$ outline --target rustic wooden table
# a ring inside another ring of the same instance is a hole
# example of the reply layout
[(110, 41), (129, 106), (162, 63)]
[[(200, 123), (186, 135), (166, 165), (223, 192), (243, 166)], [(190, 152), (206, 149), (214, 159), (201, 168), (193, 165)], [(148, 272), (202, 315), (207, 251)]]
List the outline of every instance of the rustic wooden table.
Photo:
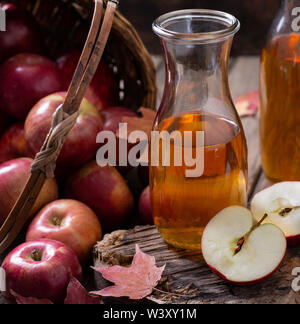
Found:
[[(130, 264), (135, 250), (135, 244), (139, 244), (143, 251), (155, 256), (159, 265), (167, 264), (163, 279), (160, 288), (172, 292), (189, 296), (189, 298), (181, 297), (180, 298), (155, 292), (155, 293), (141, 302), (166, 303), (263, 303), (300, 303), (300, 295), (292, 291), (291, 286), (293, 280), (292, 269), (300, 265), (300, 249), (289, 250), (281, 269), (271, 278), (265, 282), (251, 287), (238, 287), (227, 284), (212, 273), (206, 265), (200, 253), (176, 249), (166, 245), (154, 227), (138, 227), (128, 231), (118, 231), (106, 236), (104, 240), (95, 247), (95, 266), (122, 265)], [(248, 197), (250, 202), (254, 194), (270, 185), (263, 174), (259, 151), (258, 128), (258, 116), (246, 117), (242, 120), (247, 138), (249, 155), (249, 180)], [(233, 99), (250, 91), (258, 89), (259, 71), (259, 57), (245, 57), (233, 59), (230, 65), (230, 85)], [(164, 63), (161, 57), (154, 57), (157, 69), (159, 97), (157, 102), (160, 102), (164, 85)], [(108, 284), (96, 274), (96, 281), (98, 288), (102, 288)], [(115, 300), (110, 298), (106, 302), (130, 302), (127, 298)]]

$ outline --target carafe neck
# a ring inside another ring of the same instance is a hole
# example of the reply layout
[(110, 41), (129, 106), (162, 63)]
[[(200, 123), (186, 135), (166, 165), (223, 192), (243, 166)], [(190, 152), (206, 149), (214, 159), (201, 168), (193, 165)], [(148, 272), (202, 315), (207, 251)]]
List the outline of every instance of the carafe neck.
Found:
[(198, 110), (207, 110), (211, 112), (213, 109), (217, 109), (220, 102), (226, 100), (230, 100), (230, 92), (228, 82), (228, 62), (232, 41), (232, 37), (229, 38), (201, 44), (194, 43), (184, 44), (167, 40), (162, 40), (166, 63), (166, 81), (164, 98), (162, 104), (164, 106), (173, 106), (173, 113), (178, 114), (185, 111)]

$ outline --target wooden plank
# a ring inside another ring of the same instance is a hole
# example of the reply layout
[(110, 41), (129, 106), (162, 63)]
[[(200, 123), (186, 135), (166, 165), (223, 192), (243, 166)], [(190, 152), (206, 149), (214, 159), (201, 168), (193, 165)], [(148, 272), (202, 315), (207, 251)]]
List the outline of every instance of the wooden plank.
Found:
[[(183, 294), (188, 297), (177, 297), (156, 292), (141, 302), (146, 303), (150, 302), (159, 303), (194, 304), (210, 303), (214, 304), (218, 303), (235, 304), (267, 304), (272, 303), (277, 304), (296, 303), (300, 303), (300, 295), (293, 292), (291, 288), (292, 281), (295, 279), (292, 275), (292, 270), (300, 264), (300, 249), (289, 250), (287, 255), (280, 270), (269, 279), (263, 283), (247, 287), (232, 286), (219, 278), (208, 268), (203, 259), (201, 253), (176, 249), (169, 246), (165, 243), (157, 231), (155, 227), (148, 226), (146, 227), (138, 227), (129, 231), (119, 231), (106, 236), (103, 241), (96, 246), (94, 254), (96, 267), (105, 266), (120, 265), (125, 266), (131, 263), (135, 250), (135, 244), (139, 244), (142, 251), (155, 257), (157, 261), (158, 266), (166, 265), (164, 276), (158, 288), (164, 291)], [(118, 299), (112, 299), (108, 298), (103, 301), (107, 303), (126, 303), (133, 302), (126, 298)], [(99, 289), (110, 285), (97, 274), (96, 281)]]

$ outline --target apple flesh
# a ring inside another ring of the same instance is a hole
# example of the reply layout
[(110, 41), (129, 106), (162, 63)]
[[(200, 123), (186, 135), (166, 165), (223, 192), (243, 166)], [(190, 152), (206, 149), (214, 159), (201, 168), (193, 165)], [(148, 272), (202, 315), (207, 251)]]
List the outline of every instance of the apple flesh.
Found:
[[(113, 70), (102, 60), (90, 85), (86, 93), (85, 97), (100, 111), (104, 108), (114, 105), (117, 100), (118, 96), (118, 88), (116, 79)], [(68, 89), (79, 60), (81, 55), (81, 53), (77, 50), (73, 50), (57, 58), (57, 64), (61, 71), (64, 79), (64, 90)]]
[(251, 210), (256, 220), (258, 219), (267, 212), (268, 216), (264, 223), (269, 223), (278, 226), (285, 234), (289, 246), (300, 246), (300, 182), (281, 182), (283, 183), (278, 183), (256, 194), (251, 203)]
[[(92, 159), (95, 158), (98, 147), (96, 140), (97, 134), (103, 129), (102, 120), (96, 108), (84, 98), (79, 109), (79, 117), (78, 117), (75, 125), (68, 135), (62, 149), (57, 161), (58, 167), (64, 169), (73, 169), (81, 166)], [(25, 136), (28, 144), (34, 153), (38, 153), (42, 146), (51, 127), (53, 114), (60, 105), (64, 102), (66, 94), (65, 92), (61, 92), (46, 97), (39, 101), (31, 110), (25, 122)]]
[[(30, 176), (31, 170), (31, 165), (33, 160), (29, 158), (18, 158), (20, 159), (11, 160), (4, 163), (0, 165), (0, 224), (2, 224), (6, 219), (26, 184)], [(45, 205), (58, 198), (58, 187), (55, 179), (47, 179), (30, 213), (31, 217), (37, 212)]]
[(145, 188), (140, 197), (139, 202), (139, 213), (142, 224), (147, 225), (154, 225), (154, 221), (152, 215), (151, 197), (150, 194), (150, 187), (148, 186), (149, 187)]
[(255, 222), (253, 216), (249, 210), (243, 207), (233, 206), (223, 210), (212, 219), (204, 230), (202, 241), (202, 252), (205, 260), (209, 267), (221, 277), (232, 284), (243, 285), (248, 285), (257, 283), (271, 276), (280, 266), (285, 255), (287, 247), (286, 239), (283, 232), (277, 227), (271, 224), (265, 224), (254, 228)]
[(96, 161), (92, 161), (85, 166), (72, 176), (66, 184), (65, 193), (65, 197), (77, 200), (83, 202), (88, 206), (96, 213), (105, 232), (109, 232), (120, 228), (128, 219), (134, 207), (134, 201), (133, 196), (125, 181), (118, 171), (113, 166), (101, 167), (97, 165)]
[(6, 31), (0, 33), (0, 63), (17, 54), (22, 53), (30, 53), (41, 54), (43, 50), (41, 39), (39, 32), (40, 29), (34, 18), (26, 11), (22, 9), (11, 3), (5, 2), (0, 3), (0, 8), (5, 12), (6, 16)]
[(0, 107), (2, 111), (15, 118), (24, 120), (32, 107), (42, 98), (54, 92), (61, 91), (63, 86), (61, 73), (54, 62), (45, 57), (33, 54), (20, 54), (11, 58), (0, 67)]
[(36, 216), (30, 225), (26, 237), (26, 241), (33, 241), (41, 239), (50, 239), (60, 241), (72, 249), (76, 254), (80, 262), (84, 264), (88, 261), (92, 247), (96, 244), (96, 242), (101, 240), (102, 232), (100, 223), (94, 212), (88, 207), (82, 203), (74, 200), (57, 200), (44, 207)]
[(24, 297), (32, 297), (42, 299), (48, 299), (57, 304), (63, 303), (65, 297), (67, 292), (67, 287), (72, 277), (81, 280), (82, 276), (82, 272), (80, 264), (75, 253), (68, 247), (62, 243), (51, 240), (38, 240), (24, 243), (13, 250), (5, 259), (2, 266), (6, 273), (6, 291), (3, 296), (10, 302), (14, 300), (9, 290), (11, 290)]
[(34, 155), (28, 147), (25, 137), (24, 128), (24, 123), (18, 123), (13, 125), (1, 136), (0, 141), (0, 163), (2, 163), (14, 159), (22, 157), (34, 157)]

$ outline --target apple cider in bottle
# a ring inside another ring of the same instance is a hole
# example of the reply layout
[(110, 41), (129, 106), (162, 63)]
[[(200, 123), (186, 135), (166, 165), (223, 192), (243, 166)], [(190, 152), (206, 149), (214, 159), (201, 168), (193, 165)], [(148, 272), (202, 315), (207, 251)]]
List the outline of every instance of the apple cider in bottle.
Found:
[(210, 220), (221, 210), (232, 205), (247, 206), (247, 149), (243, 128), (232, 101), (228, 84), (228, 58), (233, 37), (239, 28), (239, 22), (232, 16), (225, 13), (208, 10), (185, 10), (167, 14), (159, 18), (153, 25), (154, 30), (161, 38), (166, 58), (166, 81), (164, 95), (156, 119), (153, 131), (160, 136), (154, 145), (152, 137), (150, 167), (150, 185), (153, 215), (156, 226), (167, 243), (179, 248), (201, 250), (201, 242), (203, 230)]
[(300, 12), (294, 9), (300, 8), (300, 0), (284, 0), (271, 29), (268, 42), (263, 50), (261, 62), (260, 85), (260, 98), (261, 102), (260, 113), (260, 127), (261, 149), (263, 165), (266, 176), (273, 182), (286, 181), (300, 181), (300, 67), (300, 32)]

